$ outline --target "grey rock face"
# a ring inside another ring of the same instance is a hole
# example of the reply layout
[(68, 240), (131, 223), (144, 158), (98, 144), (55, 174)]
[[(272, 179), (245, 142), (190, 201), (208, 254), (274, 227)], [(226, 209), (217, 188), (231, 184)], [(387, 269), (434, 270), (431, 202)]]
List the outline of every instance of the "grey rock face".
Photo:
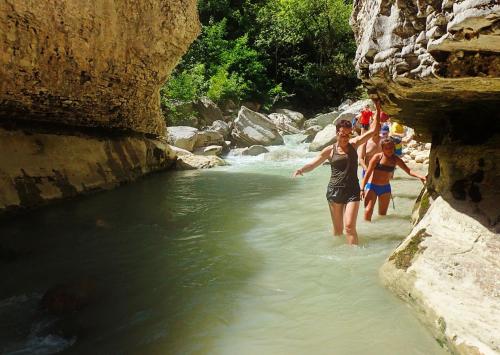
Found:
[(266, 146), (271, 145), (278, 145), (283, 144), (283, 139), (273, 122), (268, 119), (265, 115), (251, 110), (244, 106), (242, 106), (238, 114), (238, 118), (234, 122), (234, 128), (232, 132), (232, 136), (235, 142), (240, 146), (262, 145)]
[(358, 44), (355, 63), (359, 76), (371, 92), (376, 92), (382, 98), (384, 111), (429, 137), (437, 127), (433, 121), (443, 120), (443, 112), (449, 112), (450, 119), (467, 111), (467, 116), (479, 111), (485, 114), (496, 112), (495, 106), (500, 102), (500, 27), (497, 22), (500, 17), (500, 4), (493, 0), (431, 0), (403, 2), (356, 0), (351, 22)]
[(203, 122), (203, 125), (211, 125), (215, 121), (219, 120), (223, 121), (223, 115), (221, 109), (212, 101), (208, 97), (203, 97), (196, 102), (195, 102), (194, 106), (199, 115), (200, 120)]
[(320, 151), (327, 146), (336, 142), (336, 129), (335, 125), (331, 124), (326, 126), (326, 127), (318, 133), (317, 133), (313, 140), (309, 146), (309, 151)]

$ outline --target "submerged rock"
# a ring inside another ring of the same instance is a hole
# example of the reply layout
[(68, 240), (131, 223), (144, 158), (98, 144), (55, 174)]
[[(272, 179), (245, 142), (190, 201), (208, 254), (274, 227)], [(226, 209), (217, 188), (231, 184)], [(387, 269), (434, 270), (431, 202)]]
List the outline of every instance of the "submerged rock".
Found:
[(176, 164), (176, 168), (180, 170), (184, 170), (203, 169), (226, 165), (224, 160), (216, 156), (205, 156), (190, 154), (192, 155), (185, 155), (178, 157)]
[(269, 151), (267, 148), (261, 145), (254, 145), (247, 148), (245, 148), (241, 151), (241, 155), (254, 156), (260, 155), (261, 154), (268, 153)]

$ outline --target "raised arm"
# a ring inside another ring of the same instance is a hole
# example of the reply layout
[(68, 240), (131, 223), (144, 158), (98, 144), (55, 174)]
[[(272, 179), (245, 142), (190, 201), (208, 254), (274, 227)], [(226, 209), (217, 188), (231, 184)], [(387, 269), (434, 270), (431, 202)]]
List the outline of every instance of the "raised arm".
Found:
[(324, 162), (331, 154), (333, 148), (333, 144), (323, 149), (318, 156), (313, 159), (313, 160), (306, 164), (301, 168), (297, 169), (293, 174), (292, 177), (302, 176), (304, 173), (309, 172), (313, 170)]
[(396, 156), (396, 165), (400, 167), (403, 170), (409, 175), (415, 177), (419, 179), (425, 184), (426, 182), (426, 177), (412, 170), (406, 165), (402, 159)]
[(366, 144), (367, 143), (363, 144), (358, 148), (358, 161), (359, 163), (366, 172), (367, 169), (367, 165), (365, 161), (366, 155)]
[(374, 121), (370, 127), (368, 131), (361, 135), (350, 140), (350, 143), (354, 145), (355, 149), (356, 148), (362, 144), (367, 142), (374, 134), (378, 134), (380, 130), (380, 116), (381, 110), (380, 103), (379, 99), (372, 99), (376, 107), (376, 113)]

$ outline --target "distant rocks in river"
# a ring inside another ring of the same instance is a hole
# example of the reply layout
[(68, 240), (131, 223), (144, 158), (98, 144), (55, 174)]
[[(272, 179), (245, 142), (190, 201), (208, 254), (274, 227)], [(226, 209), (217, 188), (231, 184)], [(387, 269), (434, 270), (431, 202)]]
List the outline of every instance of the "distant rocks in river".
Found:
[(268, 153), (269, 151), (267, 148), (261, 145), (255, 145), (245, 148), (241, 151), (241, 155), (254, 156), (260, 155), (261, 154)]
[(279, 145), (284, 143), (283, 138), (279, 133), (275, 124), (265, 115), (251, 110), (244, 106), (242, 106), (234, 123), (234, 128), (232, 132), (232, 136), (237, 145), (241, 146), (262, 145), (266, 146), (271, 145)]
[[(355, 102), (348, 100), (344, 101), (338, 108), (332, 108), (331, 112), (321, 114), (307, 121), (302, 113), (286, 109), (279, 109), (268, 115), (253, 110), (246, 106), (241, 106), (236, 118), (228, 116), (234, 114), (236, 106), (233, 102), (224, 105), (223, 111), (206, 97), (191, 105), (198, 111), (199, 120), (210, 124), (201, 129), (193, 127), (181, 126), (168, 128), (168, 143), (182, 149), (174, 149), (177, 153), (179, 161), (176, 167), (184, 169), (210, 167), (220, 165), (218, 160), (208, 160), (202, 157), (211, 156), (223, 156), (232, 146), (234, 154), (254, 156), (270, 152), (265, 146), (285, 144), (282, 135), (303, 133), (305, 136), (301, 142), (310, 143), (308, 151), (319, 151), (336, 141), (336, 132), (335, 123), (342, 119), (351, 121), (362, 109), (367, 104), (371, 104), (371, 100), (362, 100)], [(416, 161), (428, 162), (428, 157), (421, 153)], [(259, 105), (251, 104), (252, 108), (259, 109)], [(199, 160), (196, 156), (202, 156)]]

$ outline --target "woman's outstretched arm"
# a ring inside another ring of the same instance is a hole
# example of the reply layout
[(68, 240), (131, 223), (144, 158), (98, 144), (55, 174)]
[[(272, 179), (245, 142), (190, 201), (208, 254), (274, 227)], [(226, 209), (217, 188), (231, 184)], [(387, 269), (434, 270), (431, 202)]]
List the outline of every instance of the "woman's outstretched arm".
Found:
[(324, 162), (331, 154), (333, 148), (333, 144), (323, 149), (318, 156), (308, 163), (303, 166), (303, 167), (298, 169), (293, 173), (292, 177), (296, 177), (300, 175), (300, 176), (307, 172), (309, 172), (313, 170)]
[(396, 165), (400, 167), (402, 169), (409, 175), (415, 177), (419, 179), (425, 184), (426, 182), (426, 176), (424, 176), (412, 170), (406, 165), (402, 159), (396, 156)]

